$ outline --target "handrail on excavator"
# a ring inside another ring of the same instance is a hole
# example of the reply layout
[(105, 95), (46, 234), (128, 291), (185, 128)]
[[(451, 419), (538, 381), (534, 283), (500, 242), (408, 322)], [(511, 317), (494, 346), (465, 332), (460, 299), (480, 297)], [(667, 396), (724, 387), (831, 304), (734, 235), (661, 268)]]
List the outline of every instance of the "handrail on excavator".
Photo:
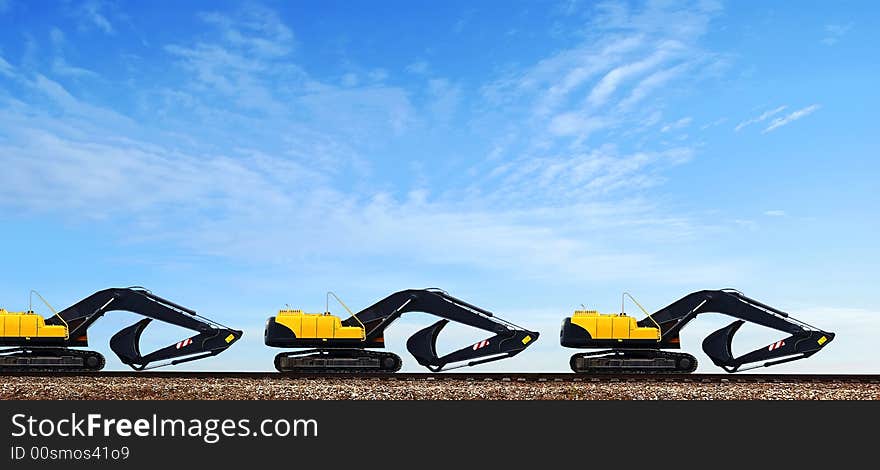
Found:
[[(623, 292), (622, 297), (622, 302), (621, 313), (625, 313), (625, 298), (628, 297), (639, 307), (646, 316), (648, 318), (652, 321), (659, 331), (661, 330), (660, 325), (655, 321), (653, 317), (629, 292)], [(662, 335), (658, 334), (657, 342), (661, 341)]]
[(69, 339), (69, 334), (70, 330), (68, 325), (64, 318), (58, 316), (58, 312), (49, 304), (37, 290), (31, 289), (29, 296), (29, 304), (28, 311), (33, 313), (33, 305), (32, 298), (35, 293), (39, 298), (53, 314), (53, 316), (58, 317), (63, 324), (65, 328), (65, 340)]
[(348, 312), (350, 316), (356, 320), (362, 329), (361, 340), (365, 339), (366, 335), (366, 327), (352, 310), (332, 291), (328, 291), (327, 293), (325, 305), (325, 312), (329, 314), (329, 301), (330, 295)]

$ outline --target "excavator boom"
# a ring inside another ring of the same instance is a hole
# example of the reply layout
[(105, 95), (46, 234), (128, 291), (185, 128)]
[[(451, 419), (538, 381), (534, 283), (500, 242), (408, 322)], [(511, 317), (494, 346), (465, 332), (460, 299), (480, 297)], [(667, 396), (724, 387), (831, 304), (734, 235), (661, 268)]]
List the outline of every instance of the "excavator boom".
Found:
[[(795, 319), (789, 314), (746, 296), (740, 292), (732, 289), (706, 290), (692, 293), (673, 303), (639, 322), (640, 327), (655, 322), (661, 326), (662, 338), (677, 337), (679, 331), (700, 314), (711, 312), (720, 313), (736, 318), (734, 322), (714, 332), (704, 339), (702, 346), (705, 353), (718, 366), (729, 372), (734, 372), (756, 367), (768, 366), (805, 358), (813, 355), (834, 339), (834, 333), (819, 330)], [(789, 334), (787, 338), (781, 339), (769, 345), (738, 357), (734, 357), (732, 351), (733, 336), (746, 321)], [(762, 363), (744, 368), (743, 366)]]

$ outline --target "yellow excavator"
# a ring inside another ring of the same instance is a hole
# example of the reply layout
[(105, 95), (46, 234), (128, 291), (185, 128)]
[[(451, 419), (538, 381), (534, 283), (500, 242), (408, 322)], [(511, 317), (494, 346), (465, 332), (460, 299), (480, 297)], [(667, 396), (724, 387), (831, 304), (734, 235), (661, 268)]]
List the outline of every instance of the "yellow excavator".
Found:
[[(700, 314), (712, 312), (724, 314), (736, 318), (731, 324), (714, 332), (705, 338), (702, 345), (705, 353), (715, 364), (730, 373), (760, 367), (766, 367), (809, 357), (828, 345), (835, 337), (834, 333), (824, 331), (797, 320), (787, 313), (748, 297), (733, 288), (693, 292), (652, 314), (648, 314), (628, 293), (624, 293), (624, 301), (628, 295), (647, 316), (639, 321), (623, 312), (609, 315), (589, 310), (575, 311), (572, 316), (564, 319), (560, 335), (560, 342), (563, 347), (600, 350), (575, 354), (570, 359), (570, 366), (576, 373), (690, 373), (697, 369), (697, 359), (691, 354), (666, 351), (680, 348), (679, 331)], [(769, 345), (735, 358), (731, 350), (733, 335), (745, 322), (755, 323), (790, 335)]]
[[(87, 329), (106, 313), (112, 311), (128, 311), (147, 317), (117, 332), (110, 340), (110, 347), (122, 362), (137, 370), (173, 365), (209, 357), (224, 351), (242, 336), (241, 331), (228, 328), (199, 315), (194, 311), (157, 296), (142, 287), (112, 288), (99, 291), (48, 318), (33, 312), (33, 302), (26, 312), (11, 312), (0, 308), (0, 347), (7, 347), (0, 350), (0, 371), (99, 371), (105, 366), (105, 359), (101, 353), (77, 348), (88, 346)], [(146, 355), (141, 355), (139, 341), (142, 333), (153, 319), (193, 330), (196, 334)], [(155, 361), (169, 362), (150, 366)]]
[[(275, 368), (282, 372), (311, 373), (345, 373), (356, 374), (397, 372), (402, 366), (401, 358), (394, 353), (368, 350), (384, 347), (384, 330), (406, 312), (422, 312), (441, 317), (439, 321), (408, 338), (407, 348), (419, 363), (433, 372), (476, 365), (511, 357), (522, 351), (536, 340), (539, 334), (505, 321), (488, 311), (456, 298), (439, 289), (410, 289), (394, 293), (357, 313), (353, 313), (336, 297), (339, 302), (351, 315), (345, 320), (329, 313), (329, 297), (336, 295), (328, 292), (328, 305), (324, 313), (305, 313), (300, 310), (283, 310), (267, 321), (265, 331), (265, 344), (270, 347), (311, 349), (279, 353), (275, 358)], [(436, 353), (436, 340), (440, 331), (450, 320), (494, 333), (491, 337), (440, 357)]]

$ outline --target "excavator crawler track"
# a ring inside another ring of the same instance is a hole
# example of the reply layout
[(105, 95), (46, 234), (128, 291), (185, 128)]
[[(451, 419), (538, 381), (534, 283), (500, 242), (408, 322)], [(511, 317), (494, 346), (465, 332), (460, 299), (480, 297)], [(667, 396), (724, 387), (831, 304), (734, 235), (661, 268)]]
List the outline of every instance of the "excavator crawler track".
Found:
[(14, 348), (0, 351), (0, 372), (92, 372), (102, 370), (106, 363), (104, 356), (96, 351), (84, 350), (77, 350), (65, 348)]
[(594, 352), (576, 354), (571, 357), (570, 362), (571, 369), (576, 373), (591, 374), (673, 374), (692, 373), (697, 369), (697, 359), (692, 355), (685, 353), (678, 353), (656, 350), (607, 350)]
[(283, 373), (318, 374), (384, 374), (396, 372), (402, 367), (402, 359), (395, 354), (387, 352), (379, 352), (360, 349), (329, 349), (323, 350), (313, 349), (304, 351), (286, 352), (276, 355), (274, 363), (277, 370)]

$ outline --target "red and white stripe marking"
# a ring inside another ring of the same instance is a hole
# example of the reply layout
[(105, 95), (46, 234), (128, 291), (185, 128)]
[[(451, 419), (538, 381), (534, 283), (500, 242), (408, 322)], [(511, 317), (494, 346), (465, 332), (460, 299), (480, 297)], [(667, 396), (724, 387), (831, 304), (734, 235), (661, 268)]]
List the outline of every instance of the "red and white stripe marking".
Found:
[(176, 349), (180, 349), (189, 345), (192, 343), (192, 339), (190, 338), (187, 339), (176, 343)]
[(785, 345), (785, 343), (782, 339), (768, 346), (768, 351), (772, 351), (781, 347)]
[(487, 340), (483, 340), (473, 345), (472, 349), (475, 350), (477, 350), (489, 345), (489, 341)]

